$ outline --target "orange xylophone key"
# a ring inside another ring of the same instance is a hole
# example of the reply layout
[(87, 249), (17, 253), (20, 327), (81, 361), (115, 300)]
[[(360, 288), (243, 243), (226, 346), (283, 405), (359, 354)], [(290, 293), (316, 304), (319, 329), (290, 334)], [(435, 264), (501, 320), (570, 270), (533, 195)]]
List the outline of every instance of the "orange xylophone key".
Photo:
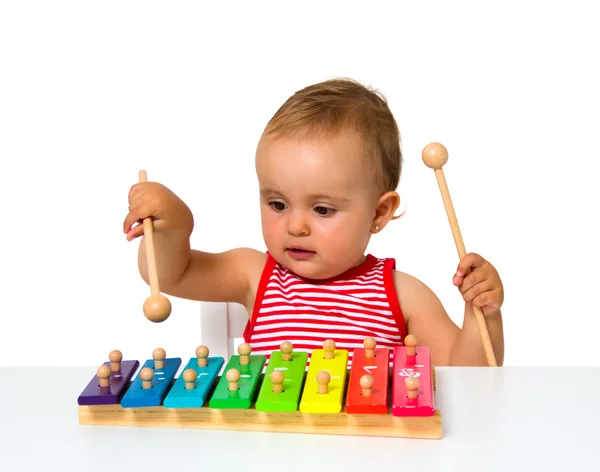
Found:
[(359, 348), (354, 351), (352, 366), (350, 373), (345, 411), (349, 414), (386, 414), (388, 410), (387, 404), (388, 390), (389, 350), (385, 348), (376, 349), (376, 341), (372, 338), (366, 338), (364, 342), (364, 348)]

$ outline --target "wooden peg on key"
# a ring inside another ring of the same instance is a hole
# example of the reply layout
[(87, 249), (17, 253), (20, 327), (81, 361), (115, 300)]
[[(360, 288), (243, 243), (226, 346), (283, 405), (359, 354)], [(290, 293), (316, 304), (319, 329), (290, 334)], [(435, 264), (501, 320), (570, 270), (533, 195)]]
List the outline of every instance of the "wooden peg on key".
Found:
[(154, 368), (157, 369), (163, 369), (164, 367), (164, 361), (166, 357), (166, 353), (164, 349), (160, 348), (156, 348), (153, 352), (152, 356), (154, 360)]
[(103, 365), (99, 367), (97, 371), (97, 375), (99, 380), (99, 387), (104, 388), (109, 387), (110, 385), (110, 380), (111, 370), (108, 366), (104, 365)]
[(142, 388), (144, 389), (148, 389), (152, 388), (152, 382), (154, 375), (154, 370), (148, 367), (146, 367), (141, 370), (139, 374), (142, 381)]
[(407, 397), (410, 399), (416, 399), (418, 396), (418, 391), (420, 387), (420, 380), (416, 377), (407, 377), (405, 381), (405, 388), (407, 393)]
[(247, 343), (243, 343), (239, 345), (238, 349), (238, 353), (240, 357), (239, 362), (240, 360), (240, 365), (248, 365), (250, 362), (250, 357), (249, 357), (252, 350), (250, 345)]
[(201, 345), (203, 346), (199, 346), (196, 350), (197, 362), (198, 367), (206, 367), (207, 365), (207, 358), (209, 354), (209, 349), (205, 346)]
[(373, 376), (366, 374), (360, 378), (360, 379), (359, 383), (362, 390), (362, 395), (367, 397), (372, 395), (372, 390), (374, 386), (375, 381)]
[(281, 360), (284, 361), (291, 361), (293, 349), (293, 347), (292, 343), (288, 341), (283, 341), (280, 346), (281, 356)]
[(282, 393), (283, 391), (283, 383), (285, 379), (284, 375), (281, 371), (277, 370), (276, 370), (271, 373), (270, 379), (272, 384), (272, 392), (277, 393)]
[(404, 343), (406, 347), (406, 355), (409, 356), (416, 356), (416, 351), (417, 341), (415, 336), (413, 335), (407, 335), (405, 338)]
[(374, 338), (370, 337), (368, 337), (363, 341), (363, 345), (365, 349), (365, 356), (368, 358), (373, 358), (375, 355), (376, 342)]
[(241, 377), (239, 370), (235, 369), (229, 369), (226, 374), (226, 378), (229, 383), (229, 390), (232, 391), (238, 391), (239, 389), (239, 381)]
[(316, 379), (316, 381), (318, 385), (318, 394), (327, 394), (328, 392), (328, 386), (330, 382), (331, 378), (329, 373), (326, 371), (321, 371), (317, 374)]
[(195, 383), (197, 379), (197, 374), (195, 370), (190, 368), (184, 371), (182, 375), (183, 375), (183, 379), (185, 384), (185, 389), (187, 390), (191, 390), (195, 389)]
[(334, 359), (334, 353), (336, 346), (335, 342), (331, 339), (327, 339), (323, 344), (324, 356), (325, 359)]
[[(143, 312), (147, 319), (153, 322), (163, 322), (170, 316), (172, 307), (168, 298), (161, 294), (160, 290), (156, 260), (153, 233), (153, 227), (152, 218), (148, 217), (143, 220), (144, 236), (149, 283), (151, 291), (151, 295), (146, 299), (143, 305)], [(147, 182), (147, 174), (145, 170), (139, 170), (139, 182)]]
[(118, 350), (114, 350), (109, 353), (109, 359), (111, 366), (110, 368), (112, 372), (120, 372), (121, 370), (122, 353)]

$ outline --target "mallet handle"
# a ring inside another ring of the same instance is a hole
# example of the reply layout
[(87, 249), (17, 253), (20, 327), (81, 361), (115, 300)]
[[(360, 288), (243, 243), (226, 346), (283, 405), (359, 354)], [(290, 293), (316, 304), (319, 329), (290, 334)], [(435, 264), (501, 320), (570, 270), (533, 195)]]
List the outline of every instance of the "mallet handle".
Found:
[[(466, 255), (466, 251), (448, 188), (442, 167), (434, 169), (452, 232), (460, 260)], [(485, 353), (489, 366), (497, 366), (497, 364), (483, 313), (480, 308), (473, 305), (472, 307), (479, 329)]]
[[(160, 291), (154, 244), (153, 235), (153, 225), (151, 217), (148, 217), (143, 220), (144, 235), (149, 281), (152, 295), (160, 295)], [(145, 170), (139, 170), (139, 182), (147, 182), (147, 174)]]

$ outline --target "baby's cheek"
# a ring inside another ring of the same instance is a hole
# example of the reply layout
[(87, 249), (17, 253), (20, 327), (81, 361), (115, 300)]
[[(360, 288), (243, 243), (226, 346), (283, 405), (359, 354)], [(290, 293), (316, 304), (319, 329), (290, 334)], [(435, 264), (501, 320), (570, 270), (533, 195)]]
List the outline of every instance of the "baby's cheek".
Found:
[(274, 238), (276, 233), (276, 225), (272, 218), (264, 217), (263, 216), (261, 224), (262, 228), (263, 236), (265, 240), (270, 240)]
[(328, 245), (333, 246), (333, 249), (338, 249), (345, 252), (347, 246), (353, 244), (354, 234), (351, 228), (348, 228), (344, 225), (333, 225), (322, 233), (322, 238)]

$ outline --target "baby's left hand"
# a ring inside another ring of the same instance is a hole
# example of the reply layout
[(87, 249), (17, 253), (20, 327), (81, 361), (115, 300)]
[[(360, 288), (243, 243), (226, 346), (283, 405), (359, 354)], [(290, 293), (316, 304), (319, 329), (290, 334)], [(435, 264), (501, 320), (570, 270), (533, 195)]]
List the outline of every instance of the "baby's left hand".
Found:
[(468, 253), (459, 263), (456, 273), (453, 278), (453, 284), (458, 287), (466, 303), (471, 303), (475, 306), (480, 307), (484, 315), (495, 313), (501, 308), (504, 298), (504, 291), (502, 282), (494, 266), (479, 255), (474, 253)]

